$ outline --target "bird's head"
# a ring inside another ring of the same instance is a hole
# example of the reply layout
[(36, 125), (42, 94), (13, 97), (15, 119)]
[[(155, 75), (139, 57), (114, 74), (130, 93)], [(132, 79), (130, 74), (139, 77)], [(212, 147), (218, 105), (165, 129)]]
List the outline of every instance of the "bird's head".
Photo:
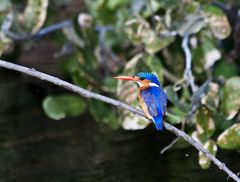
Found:
[(156, 75), (151, 73), (145, 72), (141, 72), (139, 73), (135, 76), (119, 76), (115, 77), (116, 79), (132, 81), (137, 82), (141, 89), (142, 88), (147, 88), (152, 86), (159, 87), (160, 87), (160, 84)]

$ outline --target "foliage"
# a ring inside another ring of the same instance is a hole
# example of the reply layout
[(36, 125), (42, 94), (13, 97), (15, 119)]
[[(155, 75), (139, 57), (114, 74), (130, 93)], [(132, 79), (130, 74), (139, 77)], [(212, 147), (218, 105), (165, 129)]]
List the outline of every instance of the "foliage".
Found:
[(67, 116), (77, 116), (82, 113), (85, 109), (85, 104), (83, 100), (80, 96), (66, 95), (62, 95), (58, 96), (49, 96), (43, 100), (43, 108), (47, 115), (51, 118), (57, 120), (59, 120)]
[(233, 77), (229, 79), (228, 79), (223, 89), (223, 94), (222, 99), (221, 110), (224, 115), (227, 119), (231, 119), (235, 117), (238, 112), (240, 108), (240, 91), (239, 93), (240, 87), (240, 77)]
[[(234, 42), (235, 32), (234, 25), (224, 11), (211, 1), (181, 1), (173, 0), (169, 1), (145, 0), (86, 0), (86, 4), (89, 14), (80, 13), (73, 25), (66, 24), (61, 35), (56, 34), (59, 44), (71, 45), (58, 54), (62, 58), (61, 69), (70, 76), (73, 83), (90, 90), (118, 97), (121, 100), (133, 106), (138, 107), (137, 96), (137, 88), (135, 84), (113, 80), (112, 76), (119, 74), (133, 75), (140, 71), (147, 71), (156, 73), (165, 89), (169, 100), (166, 121), (175, 124), (185, 123), (191, 135), (215, 156), (219, 147), (226, 149), (240, 149), (239, 124), (240, 94), (240, 69), (238, 56), (233, 58), (232, 51), (238, 48), (237, 45), (230, 45), (226, 42)], [(24, 11), (12, 11), (18, 3), (14, 4), (4, 0), (0, 3), (0, 21), (1, 25), (0, 36), (0, 55), (8, 53), (15, 40), (24, 40), (21, 45), (25, 46), (32, 43), (32, 37), (37, 37), (45, 24), (49, 25), (53, 24), (52, 19), (55, 15), (48, 13), (48, 8), (55, 5), (45, 0), (26, 0)], [(125, 129), (130, 130), (143, 129), (149, 125), (149, 121), (124, 111), (117, 111), (105, 104), (93, 101), (85, 101), (75, 96), (63, 95), (61, 96), (49, 96), (43, 102), (44, 111), (51, 119), (59, 119), (69, 116), (75, 116), (81, 114), (86, 108), (96, 121), (107, 124), (114, 128), (121, 126)], [(192, 68), (198, 90), (193, 93), (184, 74), (185, 70), (185, 58), (181, 44), (185, 36), (190, 36), (189, 44), (192, 57)], [(199, 164), (204, 169), (208, 168), (210, 164), (209, 159), (199, 152)], [(221, 1), (221, 5), (234, 7), (235, 2)], [(66, 0), (66, 4), (71, 2)]]
[(219, 134), (218, 140), (218, 142), (217, 140), (219, 146), (225, 149), (239, 149), (240, 147), (240, 124), (235, 124), (233, 125), (228, 129), (224, 131), (220, 136)]

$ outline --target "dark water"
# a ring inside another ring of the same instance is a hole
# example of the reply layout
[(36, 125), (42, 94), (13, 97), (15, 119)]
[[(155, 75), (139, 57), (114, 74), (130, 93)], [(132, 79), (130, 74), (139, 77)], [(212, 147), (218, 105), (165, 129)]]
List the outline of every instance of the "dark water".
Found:
[[(25, 84), (20, 81), (5, 81), (0, 83), (0, 100), (1, 104), (0, 127), (0, 182), (7, 182), (86, 182), (90, 181), (105, 182), (155, 182), (162, 181), (166, 182), (205, 181), (230, 181), (225, 174), (213, 165), (207, 170), (201, 170), (197, 163), (197, 156), (198, 152), (192, 147), (181, 149), (170, 150), (162, 155), (158, 154), (162, 147), (169, 143), (174, 136), (167, 131), (157, 132), (151, 126), (145, 130), (141, 131), (134, 131), (112, 130), (108, 127), (95, 122), (90, 118), (86, 112), (82, 117), (70, 118), (60, 121), (54, 121), (47, 118), (43, 113), (39, 102), (43, 96), (40, 89)], [(220, 151), (217, 156), (235, 171), (240, 171), (240, 161), (238, 152), (232, 152)], [(47, 87), (41, 90), (50, 90)]]

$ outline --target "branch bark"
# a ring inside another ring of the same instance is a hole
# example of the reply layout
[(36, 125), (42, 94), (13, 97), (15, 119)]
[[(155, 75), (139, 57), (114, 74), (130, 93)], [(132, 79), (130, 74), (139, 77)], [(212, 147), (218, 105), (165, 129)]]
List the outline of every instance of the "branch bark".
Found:
[[(140, 110), (134, 108), (124, 103), (117, 100), (113, 99), (107, 97), (87, 90), (70, 83), (67, 82), (53, 76), (37, 71), (33, 68), (29, 68), (8, 62), (1, 60), (0, 61), (0, 67), (3, 67), (8, 69), (17, 71), (31, 76), (54, 84), (76, 93), (77, 93), (82, 96), (88, 98), (93, 98), (112, 105), (129, 111), (137, 115), (144, 117), (144, 113)], [(164, 122), (163, 124), (165, 128), (174, 134), (179, 137), (181, 137), (193, 146), (198, 150), (204, 153), (219, 169), (224, 171), (230, 177), (235, 180), (235, 181), (240, 182), (240, 178), (234, 173), (222, 162), (215, 157), (210, 153), (199, 143), (191, 137), (185, 133), (185, 132), (178, 129), (172, 125), (168, 123)]]

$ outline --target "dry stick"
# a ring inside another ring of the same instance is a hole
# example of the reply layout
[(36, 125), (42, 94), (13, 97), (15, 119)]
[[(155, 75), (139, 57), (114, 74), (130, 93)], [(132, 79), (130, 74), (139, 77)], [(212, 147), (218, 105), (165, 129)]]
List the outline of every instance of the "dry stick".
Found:
[[(59, 86), (65, 88), (82, 96), (88, 98), (93, 98), (104, 102), (115, 106), (129, 111), (140, 116), (145, 117), (144, 113), (140, 110), (135, 109), (132, 107), (124, 103), (114, 99), (109, 98), (105, 96), (100, 95), (77, 86), (67, 82), (60, 79), (46, 74), (35, 70), (36, 69), (33, 69), (18, 65), (8, 62), (1, 60), (0, 61), (0, 67), (2, 67), (24, 73), (33, 77), (39, 78), (39, 79), (47, 81)], [(225, 164), (220, 161), (210, 153), (199, 143), (191, 137), (185, 133), (185, 132), (178, 129), (172, 125), (168, 123), (164, 122), (163, 124), (166, 129), (173, 133), (177, 136), (181, 137), (196, 148), (198, 150), (204, 153), (218, 168), (222, 170), (226, 173), (233, 179), (238, 182), (240, 182), (240, 178), (228, 168), (227, 168)]]
[(177, 136), (172, 142), (167, 145), (162, 149), (161, 148), (160, 154), (162, 154), (172, 147), (172, 146), (176, 144), (181, 137), (179, 136)]

